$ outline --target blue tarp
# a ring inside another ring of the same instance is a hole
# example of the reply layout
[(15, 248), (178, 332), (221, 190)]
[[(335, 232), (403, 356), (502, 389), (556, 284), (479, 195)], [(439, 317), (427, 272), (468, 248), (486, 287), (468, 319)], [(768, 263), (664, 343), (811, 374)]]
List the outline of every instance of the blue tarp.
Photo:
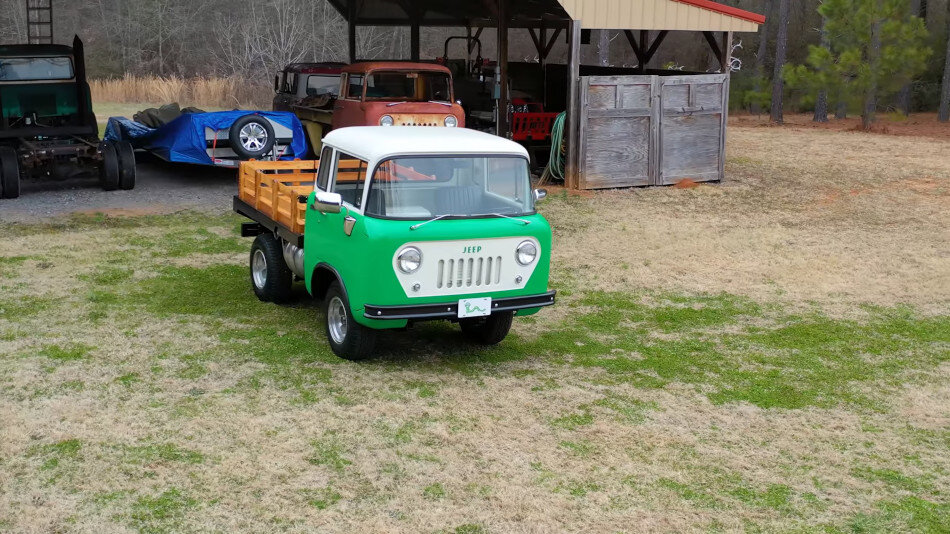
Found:
[(280, 159), (304, 158), (307, 152), (307, 146), (303, 128), (298, 118), (291, 112), (274, 112), (236, 110), (230, 111), (184, 114), (161, 127), (154, 129), (123, 117), (109, 117), (104, 137), (107, 140), (126, 140), (131, 142), (134, 147), (147, 150), (168, 161), (212, 165), (213, 161), (206, 152), (205, 127), (216, 130), (226, 130), (239, 118), (249, 114), (259, 115), (288, 128), (293, 132), (293, 138), (290, 146)]

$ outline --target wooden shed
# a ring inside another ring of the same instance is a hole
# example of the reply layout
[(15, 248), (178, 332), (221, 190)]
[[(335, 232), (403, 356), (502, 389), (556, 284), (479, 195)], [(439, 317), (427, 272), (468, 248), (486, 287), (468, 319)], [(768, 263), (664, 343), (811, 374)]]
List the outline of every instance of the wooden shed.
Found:
[[(407, 26), (411, 29), (409, 59), (420, 59), (420, 26), (466, 27), (468, 38), (479, 37), (483, 28), (496, 28), (498, 78), (494, 94), (494, 132), (505, 137), (511, 135), (509, 52), (509, 31), (527, 29), (537, 50), (538, 64), (546, 111), (567, 111), (565, 180), (568, 187), (586, 189), (670, 184), (686, 177), (698, 181), (722, 180), (723, 174), (732, 33), (755, 32), (766, 17), (709, 0), (478, 0), (467, 2), (446, 2), (442, 0), (328, 0), (348, 21), (350, 62), (358, 60), (357, 33), (358, 26)], [(694, 32), (697, 38), (705, 38), (719, 66), (715, 72), (666, 71), (650, 69), (649, 64), (670, 32)], [(630, 69), (600, 69), (581, 65), (581, 47), (585, 30), (622, 30), (639, 63)], [(561, 35), (566, 37), (568, 51), (566, 65), (547, 65), (547, 57)], [(531, 64), (518, 63), (518, 71), (530, 71)]]

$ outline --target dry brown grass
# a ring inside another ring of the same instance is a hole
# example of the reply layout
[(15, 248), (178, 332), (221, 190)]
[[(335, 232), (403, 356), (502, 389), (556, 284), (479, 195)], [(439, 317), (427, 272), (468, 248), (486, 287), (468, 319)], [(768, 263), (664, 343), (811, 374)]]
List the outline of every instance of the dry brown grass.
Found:
[(128, 103), (152, 103), (156, 105), (177, 102), (183, 107), (190, 106), (228, 109), (235, 108), (269, 109), (273, 90), (268, 83), (252, 81), (239, 77), (198, 77), (194, 78), (142, 76), (128, 74), (121, 78), (90, 80), (90, 86), (93, 100), (97, 102)]
[(557, 239), (555, 265), (578, 272), (576, 276), (601, 289), (642, 287), (741, 294), (758, 299), (820, 304), (843, 313), (855, 312), (857, 304), (910, 304), (929, 311), (946, 313), (950, 300), (950, 152), (947, 141), (820, 130), (730, 128), (726, 183), (689, 189), (655, 188), (586, 193), (575, 201), (553, 204), (544, 211), (554, 222)]

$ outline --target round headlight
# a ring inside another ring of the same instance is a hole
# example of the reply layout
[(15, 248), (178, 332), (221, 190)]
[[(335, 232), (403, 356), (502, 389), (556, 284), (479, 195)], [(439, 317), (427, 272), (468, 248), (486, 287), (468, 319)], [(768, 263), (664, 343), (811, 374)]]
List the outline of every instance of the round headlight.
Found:
[(444, 120), (444, 125), (447, 127), (455, 127), (458, 125), (458, 121), (456, 117), (449, 115), (451, 116), (446, 116)]
[(394, 120), (392, 116), (388, 115), (385, 115), (380, 118), (379, 124), (382, 126), (390, 126), (394, 125)]
[(524, 266), (530, 265), (537, 258), (538, 250), (535, 244), (530, 241), (523, 241), (518, 246), (516, 250), (516, 259), (518, 263)]
[(415, 272), (420, 268), (422, 259), (422, 253), (418, 248), (409, 246), (405, 248), (398, 253), (397, 258), (397, 265), (400, 271), (406, 274), (411, 274)]

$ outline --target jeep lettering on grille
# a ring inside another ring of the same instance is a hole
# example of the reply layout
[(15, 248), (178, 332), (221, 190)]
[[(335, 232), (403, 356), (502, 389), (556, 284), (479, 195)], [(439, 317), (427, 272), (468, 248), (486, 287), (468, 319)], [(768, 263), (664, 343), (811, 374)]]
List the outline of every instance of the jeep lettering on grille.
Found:
[(468, 247), (463, 247), (463, 249), (462, 253), (466, 254), (473, 253), (477, 253), (481, 251), (483, 247), (479, 246), (466, 246)]

